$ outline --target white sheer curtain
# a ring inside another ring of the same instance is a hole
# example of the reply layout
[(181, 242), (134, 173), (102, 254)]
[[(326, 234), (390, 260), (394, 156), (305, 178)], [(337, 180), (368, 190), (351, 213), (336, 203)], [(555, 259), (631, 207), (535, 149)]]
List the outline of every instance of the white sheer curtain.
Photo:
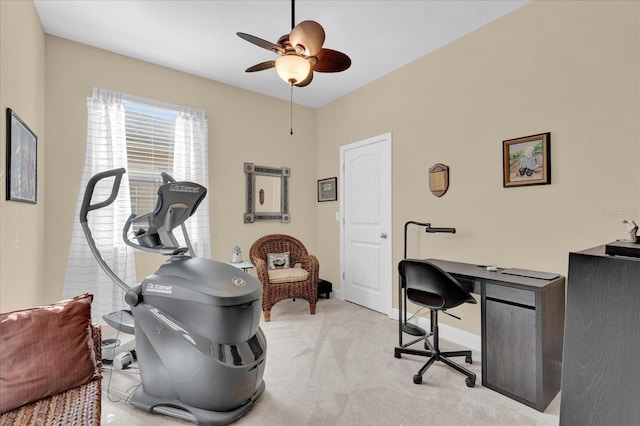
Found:
[[(90, 178), (99, 172), (121, 167), (127, 168), (127, 160), (125, 122), (125, 114), (120, 93), (101, 89), (94, 89), (92, 97), (87, 99), (88, 119), (86, 156), (74, 222), (63, 296), (70, 297), (87, 292), (93, 294), (92, 315), (95, 322), (104, 323), (101, 316), (125, 308), (122, 290), (105, 274), (92, 255), (79, 222), (79, 213), (85, 189)], [(116, 202), (107, 207), (93, 211), (88, 214), (88, 223), (97, 247), (108, 265), (128, 284), (135, 285), (135, 264), (133, 250), (124, 243), (122, 237), (123, 226), (131, 211), (128, 177), (125, 173)], [(96, 186), (92, 200), (92, 204), (106, 200), (111, 192), (113, 179), (107, 179)]]
[[(209, 184), (208, 175), (208, 125), (204, 111), (195, 109), (181, 108), (176, 120), (174, 154), (173, 177), (177, 180), (191, 181), (202, 185), (208, 188)], [(209, 196), (207, 195), (191, 218), (185, 222), (190, 239), (197, 256), (210, 258), (211, 254), (209, 214)]]

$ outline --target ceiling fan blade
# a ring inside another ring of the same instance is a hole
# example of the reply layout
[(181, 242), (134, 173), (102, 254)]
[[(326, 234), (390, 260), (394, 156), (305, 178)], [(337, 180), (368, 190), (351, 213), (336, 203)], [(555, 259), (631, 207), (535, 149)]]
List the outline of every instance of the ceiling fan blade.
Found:
[(272, 68), (275, 66), (275, 62), (276, 61), (272, 60), (270, 61), (266, 61), (252, 66), (246, 69), (246, 72), (253, 72), (260, 71)]
[(316, 54), (317, 62), (313, 68), (314, 71), (327, 73), (334, 72), (340, 72), (349, 68), (351, 64), (350, 58), (345, 53), (330, 49), (323, 48)]
[(300, 82), (301, 83), (293, 84), (297, 87), (304, 87), (311, 83), (311, 82), (313, 79), (313, 71), (311, 70), (308, 75), (306, 79)]
[(318, 22), (308, 20), (300, 23), (293, 28), (289, 36), (289, 42), (298, 54), (302, 54), (306, 56), (315, 56), (321, 49), (325, 39), (325, 33), (323, 28)]
[(281, 55), (284, 54), (284, 50), (282, 46), (275, 44), (252, 35), (240, 32), (237, 32), (237, 35), (241, 38), (253, 44)]

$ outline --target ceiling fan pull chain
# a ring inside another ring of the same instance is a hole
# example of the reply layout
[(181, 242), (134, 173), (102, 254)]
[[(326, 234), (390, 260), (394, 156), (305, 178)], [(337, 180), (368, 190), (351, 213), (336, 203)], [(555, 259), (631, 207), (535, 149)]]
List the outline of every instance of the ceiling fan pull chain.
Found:
[(290, 120), (291, 124), (290, 135), (293, 135), (293, 129), (292, 125), (293, 119), (293, 105), (292, 101), (293, 89), (293, 83), (291, 83), (290, 104)]

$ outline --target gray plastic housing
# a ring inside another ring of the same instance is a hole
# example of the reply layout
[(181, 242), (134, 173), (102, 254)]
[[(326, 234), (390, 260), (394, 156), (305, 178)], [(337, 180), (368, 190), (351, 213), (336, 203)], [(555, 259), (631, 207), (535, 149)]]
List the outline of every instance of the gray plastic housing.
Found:
[(245, 272), (228, 264), (204, 258), (193, 258), (186, 256), (174, 256), (140, 284), (140, 303), (132, 305), (141, 377), (145, 393), (168, 405), (173, 401), (181, 401), (180, 407), (219, 412), (234, 410), (255, 399), (263, 385), (267, 343), (260, 326), (262, 286), (258, 280)]
[(245, 342), (256, 334), (260, 322), (261, 308), (262, 286), (256, 278), (243, 271), (228, 264), (205, 258), (193, 258), (186, 256), (174, 256), (159, 267), (155, 273), (144, 279), (141, 285), (142, 303), (153, 306), (171, 317), (177, 324), (184, 324), (188, 330), (213, 342), (227, 344)]

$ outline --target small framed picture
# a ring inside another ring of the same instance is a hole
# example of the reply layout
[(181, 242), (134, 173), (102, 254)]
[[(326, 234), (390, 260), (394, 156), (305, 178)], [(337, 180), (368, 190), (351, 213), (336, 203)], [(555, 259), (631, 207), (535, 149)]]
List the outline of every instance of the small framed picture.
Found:
[(318, 202), (331, 201), (337, 201), (337, 176), (329, 178), (318, 180)]
[(503, 141), (503, 187), (508, 187), (551, 184), (550, 143), (550, 132), (513, 139)]
[(7, 159), (6, 200), (26, 202), (35, 204), (37, 201), (37, 137), (12, 109), (7, 108)]

